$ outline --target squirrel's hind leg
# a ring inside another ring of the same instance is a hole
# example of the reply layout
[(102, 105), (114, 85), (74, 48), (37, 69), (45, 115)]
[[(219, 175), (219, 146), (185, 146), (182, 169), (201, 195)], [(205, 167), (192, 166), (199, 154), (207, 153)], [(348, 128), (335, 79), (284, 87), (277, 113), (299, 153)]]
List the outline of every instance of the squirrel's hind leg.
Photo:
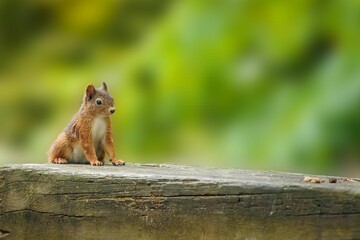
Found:
[(50, 163), (59, 164), (67, 164), (72, 150), (70, 142), (66, 135), (63, 133), (58, 136), (58, 137), (53, 144), (48, 152), (48, 160)]

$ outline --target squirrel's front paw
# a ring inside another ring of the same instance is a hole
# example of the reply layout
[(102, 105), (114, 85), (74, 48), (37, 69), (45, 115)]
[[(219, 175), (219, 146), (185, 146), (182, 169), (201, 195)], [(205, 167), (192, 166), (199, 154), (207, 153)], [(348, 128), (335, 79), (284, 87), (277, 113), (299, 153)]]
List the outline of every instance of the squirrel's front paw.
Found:
[(100, 166), (104, 165), (104, 163), (100, 161), (97, 160), (89, 163), (93, 166)]
[(116, 166), (125, 165), (125, 162), (121, 160), (116, 160), (110, 159), (110, 162), (114, 165)]
[(66, 159), (62, 158), (55, 158), (52, 162), (52, 163), (59, 164), (67, 164), (68, 162)]

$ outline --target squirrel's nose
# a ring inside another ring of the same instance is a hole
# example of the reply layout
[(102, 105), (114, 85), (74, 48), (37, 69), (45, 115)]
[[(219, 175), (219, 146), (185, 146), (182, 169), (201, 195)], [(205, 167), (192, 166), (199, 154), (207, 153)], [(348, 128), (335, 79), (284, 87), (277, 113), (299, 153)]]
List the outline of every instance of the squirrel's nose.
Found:
[(114, 108), (110, 108), (110, 112), (112, 115), (115, 111), (115, 108), (113, 107)]

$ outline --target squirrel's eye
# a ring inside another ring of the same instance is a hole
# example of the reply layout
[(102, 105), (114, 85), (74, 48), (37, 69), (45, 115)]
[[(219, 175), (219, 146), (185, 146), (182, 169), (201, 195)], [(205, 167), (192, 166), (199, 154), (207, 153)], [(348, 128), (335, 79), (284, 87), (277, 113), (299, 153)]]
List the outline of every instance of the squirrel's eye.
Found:
[(96, 98), (96, 105), (101, 105), (102, 104), (102, 100), (98, 98), (97, 100)]

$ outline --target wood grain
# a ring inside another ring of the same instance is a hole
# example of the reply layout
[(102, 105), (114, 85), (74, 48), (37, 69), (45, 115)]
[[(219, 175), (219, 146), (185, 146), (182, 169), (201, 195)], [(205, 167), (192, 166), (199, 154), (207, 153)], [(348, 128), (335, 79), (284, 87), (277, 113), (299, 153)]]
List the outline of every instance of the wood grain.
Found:
[(95, 167), (84, 165), (29, 164), (18, 165), (0, 166), (0, 239), (191, 239), (360, 239), (360, 183), (356, 182), (339, 181), (335, 184), (328, 181), (331, 177), (321, 176), (313, 176), (326, 180), (320, 184), (304, 182), (304, 174), (284, 173), (265, 171), (249, 171), (233, 169), (206, 169), (197, 167), (176, 165), (128, 165), (120, 167), (111, 166)]

